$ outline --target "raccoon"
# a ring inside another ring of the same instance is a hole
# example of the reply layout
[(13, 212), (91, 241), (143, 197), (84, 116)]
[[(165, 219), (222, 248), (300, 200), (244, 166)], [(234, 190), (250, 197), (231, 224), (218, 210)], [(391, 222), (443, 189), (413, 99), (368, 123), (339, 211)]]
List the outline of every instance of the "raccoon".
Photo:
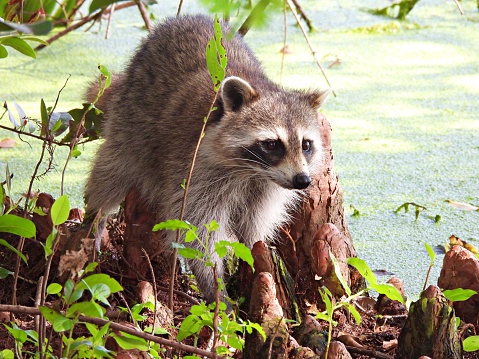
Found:
[[(200, 228), (200, 236), (205, 235), (206, 230), (203, 225), (215, 220), (220, 224), (220, 230), (212, 234), (209, 243), (211, 252), (218, 240), (239, 241), (251, 248), (256, 241), (274, 240), (280, 226), (286, 222), (315, 175), (322, 168), (323, 152), (318, 117), (318, 111), (329, 92), (286, 90), (269, 80), (264, 73), (260, 63), (240, 36), (222, 39), (228, 58), (226, 77), (222, 83), (198, 153), (188, 195), (184, 219)], [(205, 49), (214, 32), (212, 19), (204, 16), (184, 16), (168, 19), (157, 26), (140, 46), (126, 68), (102, 99), (105, 114), (104, 141), (100, 146), (86, 186), (85, 198), (88, 213), (109, 212), (119, 205), (131, 188), (137, 188), (159, 221), (178, 218), (184, 191), (181, 186), (189, 171), (204, 119), (215, 97), (212, 81), (205, 61)], [(192, 259), (189, 265), (205, 298), (211, 302), (214, 298), (214, 284), (212, 270)], [(176, 233), (164, 233), (163, 245), (169, 249), (175, 239)], [(214, 257), (219, 277), (223, 276), (223, 262)]]

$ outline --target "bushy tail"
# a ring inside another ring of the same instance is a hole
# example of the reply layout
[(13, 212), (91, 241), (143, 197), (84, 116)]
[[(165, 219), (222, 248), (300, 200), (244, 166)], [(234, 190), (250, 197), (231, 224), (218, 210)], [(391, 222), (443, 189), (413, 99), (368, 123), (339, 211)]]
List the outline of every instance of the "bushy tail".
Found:
[[(111, 82), (110, 86), (104, 91), (102, 96), (98, 100), (95, 104), (95, 106), (104, 112), (108, 110), (108, 105), (111, 101), (113, 93), (115, 92), (119, 85), (121, 78), (120, 74), (112, 74)], [(91, 103), (95, 100), (98, 95), (100, 87), (99, 79), (95, 79), (94, 81), (90, 82), (85, 94), (85, 99)]]

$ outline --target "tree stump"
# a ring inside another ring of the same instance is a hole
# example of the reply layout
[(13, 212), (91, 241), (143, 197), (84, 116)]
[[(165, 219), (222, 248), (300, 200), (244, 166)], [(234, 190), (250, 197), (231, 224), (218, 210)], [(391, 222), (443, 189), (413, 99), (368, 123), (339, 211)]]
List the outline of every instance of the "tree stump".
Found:
[(410, 305), (409, 315), (398, 339), (398, 348), (396, 354), (396, 358), (405, 359), (414, 359), (424, 356), (428, 356), (432, 358), (451, 359), (458, 359), (462, 358), (462, 352), (461, 345), (456, 330), (456, 319), (453, 308), (449, 306), (447, 299), (445, 298), (438, 287), (430, 285), (422, 294), (419, 300)]
[[(277, 248), (289, 273), (294, 280), (295, 286), (295, 292), (299, 294), (299, 300), (302, 305), (306, 302), (314, 303), (321, 302), (318, 288), (326, 284), (331, 291), (328, 283), (331, 264), (324, 257), (329, 254), (330, 249), (339, 260), (343, 275), (354, 292), (364, 287), (364, 279), (353, 269), (344, 264), (343, 259), (357, 256), (345, 218), (343, 204), (343, 192), (334, 170), (334, 164), (331, 143), (331, 127), (329, 121), (322, 115), (320, 121), (325, 158), (322, 172), (315, 178), (313, 183), (308, 190), (308, 198), (293, 219), (290, 225), (283, 232)], [(339, 296), (343, 293), (332, 292)], [(318, 276), (323, 278), (317, 281)]]

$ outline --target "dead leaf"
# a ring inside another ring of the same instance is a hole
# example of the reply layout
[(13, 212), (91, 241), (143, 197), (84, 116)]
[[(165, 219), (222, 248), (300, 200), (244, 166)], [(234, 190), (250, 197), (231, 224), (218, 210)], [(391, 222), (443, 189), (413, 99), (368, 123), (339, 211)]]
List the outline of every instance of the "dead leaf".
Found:
[(467, 211), (479, 211), (479, 207), (466, 203), (458, 202), (450, 200), (446, 200), (447, 203), (456, 208)]
[(395, 339), (388, 341), (384, 341), (382, 347), (386, 350), (390, 350), (397, 347), (398, 343), (398, 340), (396, 339)]
[(11, 138), (5, 138), (1, 140), (0, 141), (0, 148), (14, 148), (12, 147), (16, 146), (16, 141)]

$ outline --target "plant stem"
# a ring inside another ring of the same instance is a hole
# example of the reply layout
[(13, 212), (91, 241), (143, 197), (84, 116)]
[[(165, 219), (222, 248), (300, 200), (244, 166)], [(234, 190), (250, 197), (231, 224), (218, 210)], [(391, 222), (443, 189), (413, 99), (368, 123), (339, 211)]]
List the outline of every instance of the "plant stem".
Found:
[[(190, 184), (192, 177), (195, 164), (201, 142), (204, 135), (207, 122), (213, 111), (215, 102), (216, 102), (218, 94), (216, 91), (215, 95), (203, 124), (199, 137), (197, 142), (188, 176), (185, 187), (184, 192), (180, 213), (179, 220), (183, 221), (188, 193)], [(173, 301), (174, 285), (176, 277), (176, 266), (178, 251), (175, 247), (173, 253), (170, 285), (169, 290), (169, 307), (172, 312), (174, 310), (173, 305)], [(177, 230), (176, 243), (179, 243), (181, 235), (180, 230)]]

